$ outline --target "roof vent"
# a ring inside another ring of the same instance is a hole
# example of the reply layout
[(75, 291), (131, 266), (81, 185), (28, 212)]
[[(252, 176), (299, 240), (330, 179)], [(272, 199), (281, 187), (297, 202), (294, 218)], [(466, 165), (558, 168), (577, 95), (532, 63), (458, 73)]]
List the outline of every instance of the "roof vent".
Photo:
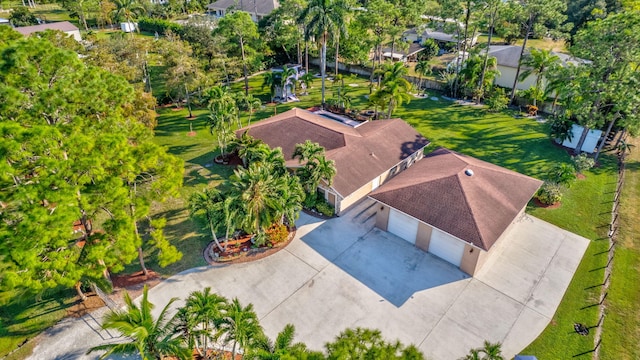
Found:
[(474, 174), (473, 170), (469, 169), (466, 169), (465, 172), (466, 175), (471, 177), (471, 176), (475, 175)]

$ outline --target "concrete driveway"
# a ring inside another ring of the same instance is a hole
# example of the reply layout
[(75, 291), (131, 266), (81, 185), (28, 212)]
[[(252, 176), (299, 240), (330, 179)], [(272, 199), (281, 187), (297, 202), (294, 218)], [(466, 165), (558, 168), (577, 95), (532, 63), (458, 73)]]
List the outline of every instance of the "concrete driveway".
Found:
[[(244, 303), (252, 303), (268, 335), (273, 338), (288, 323), (295, 324), (298, 340), (307, 343), (312, 349), (321, 349), (341, 331), (349, 327), (367, 327), (380, 329), (386, 338), (416, 344), (430, 360), (451, 360), (464, 356), (470, 348), (482, 346), (483, 341), (502, 342), (504, 354), (510, 358), (535, 339), (550, 321), (590, 241), (532, 217), (524, 217), (510, 235), (509, 243), (493, 255), (475, 278), (471, 278), (453, 266), (429, 254), (422, 252), (400, 238), (374, 228), (376, 206), (366, 200), (340, 218), (323, 221), (301, 214), (296, 239), (285, 249), (267, 258), (254, 262), (229, 266), (195, 268), (172, 277), (150, 290), (150, 299), (160, 308), (172, 297), (186, 298), (190, 292), (209, 286), (215, 291), (229, 298), (237, 297)], [(108, 341), (118, 341), (117, 336), (98, 329), (99, 313), (80, 319), (66, 319), (45, 333), (34, 352), (33, 359), (93, 359), (98, 357), (81, 355), (90, 347)]]

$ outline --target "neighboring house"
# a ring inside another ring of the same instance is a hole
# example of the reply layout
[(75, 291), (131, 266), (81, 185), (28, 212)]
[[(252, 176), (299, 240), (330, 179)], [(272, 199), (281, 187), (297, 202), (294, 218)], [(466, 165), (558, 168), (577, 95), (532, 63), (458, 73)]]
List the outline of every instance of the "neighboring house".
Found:
[(370, 197), (380, 203), (380, 209), (377, 213), (376, 227), (394, 234), (423, 250), (431, 253), (458, 267), (472, 276), (481, 268), (488, 256), (504, 243), (510, 228), (523, 215), (526, 205), (541, 185), (541, 181), (489, 163), (445, 149), (439, 148), (371, 193)]
[(384, 60), (391, 59), (395, 61), (409, 62), (413, 62), (417, 61), (417, 54), (424, 50), (424, 48), (420, 43), (412, 42), (409, 46), (407, 50), (400, 49), (396, 47), (393, 54), (391, 54), (391, 48), (383, 48), (382, 54)]
[(219, 0), (211, 4), (207, 5), (207, 12), (218, 18), (222, 17), (229, 12), (235, 10), (245, 11), (249, 13), (253, 21), (257, 22), (269, 14), (274, 10), (280, 6), (278, 0)]
[(63, 32), (71, 36), (77, 41), (81, 41), (82, 39), (80, 31), (76, 26), (66, 20), (61, 22), (49, 23), (38, 25), (21, 27), (17, 27), (14, 29), (25, 36), (28, 36), (34, 33), (41, 32), (48, 30), (58, 30)]
[[(298, 100), (295, 96), (295, 86), (297, 81), (306, 73), (302, 65), (298, 64), (286, 64), (285, 66), (290, 69), (294, 69), (294, 72), (287, 80), (284, 87), (276, 86), (275, 93), (275, 97), (285, 99), (285, 101), (291, 97), (291, 100)], [(283, 67), (275, 67), (270, 70), (275, 74), (283, 72)]]
[(6, 25), (11, 26), (11, 24), (9, 20), (5, 18), (0, 18), (0, 25)]
[[(416, 42), (422, 45), (428, 39), (434, 39), (440, 48), (449, 48), (456, 44), (460, 41), (455, 33), (448, 33), (441, 30), (431, 28), (427, 28), (423, 30), (419, 28), (414, 28), (403, 32), (403, 40), (410, 42)], [(472, 46), (476, 44), (478, 38), (477, 34), (473, 37), (468, 39), (469, 45)]]
[(308, 140), (318, 143), (325, 148), (327, 158), (334, 161), (337, 171), (331, 187), (324, 183), (320, 185), (318, 190), (330, 204), (334, 205), (338, 216), (396, 174), (404, 170), (422, 157), (424, 147), (430, 143), (407, 123), (400, 119), (392, 119), (381, 121), (370, 121), (352, 126), (339, 122), (340, 117), (328, 115), (324, 116), (301, 109), (295, 108), (237, 131), (239, 137), (245, 130), (252, 136), (263, 141), (272, 148), (281, 147), (288, 168), (293, 169), (301, 166), (298, 160), (293, 158), (295, 146)]
[[(511, 45), (492, 45), (489, 49), (489, 55), (495, 57), (497, 61), (497, 68), (501, 74), (494, 81), (496, 85), (507, 88), (512, 88), (515, 78), (515, 76), (520, 58), (521, 46)], [(568, 64), (578, 65), (587, 61), (586, 60), (578, 59), (564, 53), (550, 52), (559, 57), (562, 65), (565, 66)], [(523, 80), (517, 83), (516, 89), (521, 90), (526, 90), (535, 85), (536, 79), (536, 75), (532, 74)], [(523, 57), (529, 52), (526, 48)], [(521, 72), (526, 68), (523, 66)]]

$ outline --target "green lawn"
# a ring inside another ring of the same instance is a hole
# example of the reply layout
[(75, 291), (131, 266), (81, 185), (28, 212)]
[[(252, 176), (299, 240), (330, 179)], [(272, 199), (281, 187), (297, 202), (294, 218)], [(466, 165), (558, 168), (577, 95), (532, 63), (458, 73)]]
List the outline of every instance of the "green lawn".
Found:
[[(586, 173), (586, 179), (577, 181), (567, 192), (559, 209), (544, 209), (529, 207), (528, 212), (554, 224), (594, 240), (587, 252), (554, 319), (541, 337), (526, 350), (542, 359), (550, 359), (577, 354), (593, 348), (593, 338), (576, 335), (572, 330), (572, 323), (579, 322), (594, 326), (597, 321), (597, 307), (588, 307), (597, 301), (599, 290), (598, 286), (602, 281), (602, 270), (597, 270), (606, 263), (606, 257), (601, 254), (607, 248), (606, 241), (596, 241), (605, 235), (612, 195), (616, 180), (615, 161), (604, 155), (601, 167)], [(455, 105), (441, 98), (437, 101), (426, 99), (414, 100), (398, 109), (394, 116), (403, 118), (433, 142), (428, 151), (438, 146), (444, 146), (541, 179), (551, 165), (558, 162), (569, 162), (570, 158), (565, 151), (553, 145), (548, 139), (546, 126), (531, 119), (516, 117), (512, 111), (492, 115), (477, 107)], [(185, 254), (182, 260), (161, 270), (150, 251), (146, 252), (148, 266), (166, 276), (203, 264), (202, 251), (210, 239), (202, 224), (190, 219), (186, 207), (186, 200), (190, 194), (210, 184), (214, 184), (228, 177), (232, 170), (227, 166), (215, 165), (212, 161), (217, 144), (207, 127), (205, 110), (195, 110), (196, 119), (191, 121), (196, 136), (187, 136), (190, 129), (186, 109), (161, 108), (155, 140), (185, 161), (184, 187), (179, 198), (153, 206), (154, 216), (167, 216), (166, 236)], [(308, 108), (319, 103), (320, 81), (315, 81), (309, 96), (300, 96), (301, 102), (265, 106), (252, 115), (253, 122), (294, 107)], [(348, 77), (345, 81), (353, 91), (352, 107), (359, 109), (370, 108), (365, 97), (369, 92), (367, 79)], [(250, 91), (267, 102), (269, 97), (266, 89), (261, 88), (262, 76), (250, 78)], [(135, 262), (126, 268), (127, 272), (139, 270)], [(242, 88), (242, 82), (232, 83), (234, 91)], [(246, 125), (248, 116), (243, 112), (242, 119)], [(329, 89), (327, 98), (333, 97)]]
[(22, 359), (32, 351), (33, 343), (28, 343), (6, 358), (3, 357), (37, 335), (45, 329), (53, 325), (65, 316), (67, 308), (76, 300), (74, 290), (66, 290), (58, 293), (51, 293), (38, 301), (34, 300), (33, 296), (20, 296), (17, 292), (13, 291), (0, 293), (0, 357), (7, 360), (14, 359)]
[(602, 360), (625, 360), (640, 359), (640, 312), (638, 312), (638, 304), (640, 297), (640, 241), (638, 237), (640, 230), (640, 224), (637, 220), (640, 216), (640, 210), (638, 203), (640, 196), (640, 154), (637, 149), (640, 144), (640, 140), (636, 139), (632, 142), (636, 145), (627, 159), (623, 192), (620, 208), (620, 230), (613, 263), (613, 274), (606, 302), (607, 307), (600, 354)]

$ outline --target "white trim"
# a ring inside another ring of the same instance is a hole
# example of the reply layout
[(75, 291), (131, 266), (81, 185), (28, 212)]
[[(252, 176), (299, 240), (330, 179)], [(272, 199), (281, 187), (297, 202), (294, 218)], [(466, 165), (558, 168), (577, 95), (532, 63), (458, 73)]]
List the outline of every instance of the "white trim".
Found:
[[(375, 201), (399, 212), (405, 215), (413, 218), (420, 222), (425, 224), (446, 234), (465, 244), (467, 244), (475, 248), (483, 251), (488, 252), (488, 250), (485, 250), (477, 246), (470, 242), (463, 240), (458, 237), (447, 232), (437, 227), (419, 219), (412, 216), (398, 209), (368, 195), (369, 198)], [(387, 222), (388, 224), (388, 219)]]

